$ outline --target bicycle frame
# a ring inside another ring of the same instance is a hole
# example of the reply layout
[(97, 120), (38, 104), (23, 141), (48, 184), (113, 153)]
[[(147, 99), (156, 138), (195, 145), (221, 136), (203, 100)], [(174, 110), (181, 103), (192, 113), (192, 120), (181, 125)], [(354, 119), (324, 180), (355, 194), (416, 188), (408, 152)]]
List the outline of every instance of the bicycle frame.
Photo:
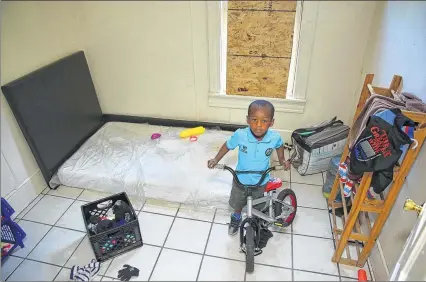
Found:
[[(260, 188), (267, 174), (271, 171), (283, 168), (283, 166), (270, 167), (265, 171), (235, 171), (231, 168), (225, 165), (216, 165), (215, 168), (219, 169), (228, 170), (233, 176), (235, 182), (247, 190), (247, 203), (245, 207), (247, 212), (247, 217), (241, 223), (239, 228), (240, 234), (240, 250), (245, 253), (251, 259), (246, 259), (246, 272), (248, 264), (251, 273), (253, 271), (254, 263), (254, 257), (262, 253), (262, 249), (258, 246), (260, 245), (261, 229), (265, 228), (264, 223), (271, 224), (278, 224), (278, 219), (282, 218), (286, 218), (296, 210), (293, 207), (273, 197), (276, 190), (269, 191), (266, 196), (254, 200), (252, 194), (252, 189)], [(261, 174), (261, 177), (258, 183), (254, 185), (245, 185), (240, 182), (236, 173), (244, 174), (248, 173), (257, 174)], [(277, 202), (288, 209), (283, 216), (283, 213), (281, 209), (281, 215), (276, 218), (273, 203)], [(244, 231), (248, 222), (247, 234), (250, 234), (250, 243), (245, 242)], [(261, 204), (261, 203), (265, 203), (265, 205), (261, 210), (257, 210), (254, 206)], [(268, 215), (264, 214), (263, 211), (268, 208)]]
[[(277, 199), (273, 198), (273, 191), (268, 192), (268, 195), (258, 199), (253, 200), (252, 193), (252, 189), (261, 187), (261, 184), (264, 180), (267, 174), (272, 171), (279, 170), (283, 169), (283, 166), (279, 166), (271, 167), (264, 171), (234, 171), (231, 167), (221, 164), (214, 167), (218, 169), (228, 170), (232, 174), (234, 179), (237, 184), (245, 188), (248, 192), (246, 209), (247, 213), (247, 219), (251, 219), (254, 216), (263, 220), (269, 223), (275, 223), (279, 219), (286, 216), (280, 216), (276, 217), (274, 213), (273, 206), (273, 202), (277, 202), (284, 206), (289, 210), (286, 214), (290, 214), (295, 210), (292, 206)], [(258, 183), (254, 185), (245, 185), (240, 182), (237, 175), (238, 173), (243, 174), (260, 174), (262, 175)], [(265, 202), (265, 207), (269, 207), (269, 217), (262, 212), (253, 207), (262, 203)]]

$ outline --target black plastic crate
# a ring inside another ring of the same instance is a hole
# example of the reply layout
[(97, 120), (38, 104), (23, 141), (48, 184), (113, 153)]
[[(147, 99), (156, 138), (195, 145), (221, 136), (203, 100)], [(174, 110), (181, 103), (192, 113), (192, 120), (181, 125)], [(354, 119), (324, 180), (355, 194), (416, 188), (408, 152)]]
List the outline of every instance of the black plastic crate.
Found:
[[(97, 260), (101, 262), (112, 258), (139, 247), (143, 246), (143, 242), (137, 216), (132, 206), (126, 193), (122, 192), (81, 206), (81, 208), (83, 217), (88, 235), (89, 240), (91, 244)], [(88, 229), (88, 225), (90, 216), (93, 215), (103, 216), (107, 214), (108, 209), (99, 209), (97, 205), (108, 200), (112, 200), (114, 204), (117, 200), (121, 200), (128, 204), (135, 219), (120, 226), (119, 226), (100, 233), (94, 234)]]

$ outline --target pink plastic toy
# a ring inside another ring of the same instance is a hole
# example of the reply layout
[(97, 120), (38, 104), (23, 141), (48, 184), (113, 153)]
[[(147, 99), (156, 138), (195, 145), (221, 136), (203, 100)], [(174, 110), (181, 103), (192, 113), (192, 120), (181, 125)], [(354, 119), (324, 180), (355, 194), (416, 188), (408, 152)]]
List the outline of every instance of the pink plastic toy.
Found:
[(161, 134), (159, 133), (154, 133), (151, 135), (151, 139), (153, 140), (161, 137)]

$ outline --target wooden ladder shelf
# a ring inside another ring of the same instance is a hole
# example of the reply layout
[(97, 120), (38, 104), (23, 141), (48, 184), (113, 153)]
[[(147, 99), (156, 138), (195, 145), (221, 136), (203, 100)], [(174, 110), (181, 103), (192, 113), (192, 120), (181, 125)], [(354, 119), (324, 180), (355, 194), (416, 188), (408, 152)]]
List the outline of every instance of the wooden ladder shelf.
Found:
[[(375, 243), (384, 225), (407, 176), (414, 162), (420, 151), (426, 136), (426, 128), (423, 127), (426, 122), (426, 114), (417, 112), (401, 111), (406, 116), (421, 125), (415, 129), (414, 137), (418, 142), (417, 148), (413, 149), (413, 144), (408, 150), (399, 170), (394, 173), (393, 181), (381, 196), (379, 200), (368, 200), (367, 195), (372, 178), (372, 172), (364, 173), (359, 185), (355, 183), (356, 195), (350, 197), (351, 208), (349, 212), (348, 211), (346, 200), (343, 194), (343, 186), (339, 180), (339, 173), (337, 173), (328, 201), (328, 205), (332, 208), (332, 217), (333, 233), (336, 243), (336, 249), (332, 258), (332, 262), (359, 267), (364, 266)], [(378, 94), (392, 97), (392, 91), (398, 91), (402, 84), (402, 77), (397, 75), (394, 76), (389, 88), (370, 86), (375, 75), (367, 73), (354, 117), (355, 122), (370, 95), (370, 90)], [(344, 162), (349, 153), (349, 138), (345, 146), (340, 162)], [(336, 208), (343, 208), (343, 216), (341, 216), (342, 225), (338, 226), (337, 216), (335, 212)], [(337, 193), (341, 193), (342, 203), (336, 202)], [(355, 244), (354, 248), (350, 248), (351, 244)], [(342, 254), (346, 250), (346, 257)]]

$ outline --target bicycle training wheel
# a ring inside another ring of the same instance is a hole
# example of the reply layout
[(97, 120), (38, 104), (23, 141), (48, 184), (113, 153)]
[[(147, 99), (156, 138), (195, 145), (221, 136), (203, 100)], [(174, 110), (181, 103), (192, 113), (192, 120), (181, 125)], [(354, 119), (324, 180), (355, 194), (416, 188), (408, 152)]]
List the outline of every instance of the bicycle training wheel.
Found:
[(254, 231), (253, 227), (249, 224), (246, 228), (246, 272), (251, 273), (254, 271), (254, 254), (255, 248), (254, 235)]
[[(282, 227), (288, 227), (293, 221), (295, 217), (297, 210), (297, 199), (295, 194), (293, 190), (289, 189), (285, 189), (278, 194), (277, 199), (293, 207), (294, 211), (286, 217), (278, 220), (278, 223), (282, 225)], [(286, 207), (279, 203), (275, 202), (274, 204), (275, 216), (279, 216), (287, 211)]]

